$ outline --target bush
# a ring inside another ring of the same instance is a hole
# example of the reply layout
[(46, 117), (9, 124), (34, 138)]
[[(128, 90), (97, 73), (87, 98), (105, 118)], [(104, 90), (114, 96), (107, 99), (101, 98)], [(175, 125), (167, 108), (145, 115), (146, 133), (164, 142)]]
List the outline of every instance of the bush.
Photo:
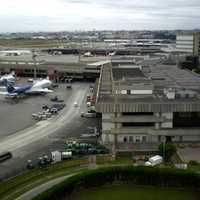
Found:
[(190, 160), (188, 164), (192, 166), (196, 166), (200, 163), (196, 162), (198, 161), (192, 160), (191, 161)]
[(171, 144), (172, 143), (167, 143), (165, 144), (161, 143), (158, 148), (159, 148), (159, 153), (162, 157), (163, 155), (164, 160), (168, 162), (173, 154), (176, 153), (177, 150), (175, 145)]
[(88, 170), (67, 179), (61, 183), (51, 188), (50, 189), (34, 198), (34, 200), (57, 200), (63, 197), (70, 196), (73, 192), (78, 190), (81, 188), (89, 188), (101, 186), (107, 184), (112, 184), (117, 181), (117, 182), (134, 184), (143, 185), (147, 185), (167, 187), (186, 188), (198, 189), (200, 186), (200, 175), (191, 171), (187, 170), (170, 169), (147, 167), (139, 167), (128, 166), (124, 167), (111, 167), (101, 168), (94, 170)]

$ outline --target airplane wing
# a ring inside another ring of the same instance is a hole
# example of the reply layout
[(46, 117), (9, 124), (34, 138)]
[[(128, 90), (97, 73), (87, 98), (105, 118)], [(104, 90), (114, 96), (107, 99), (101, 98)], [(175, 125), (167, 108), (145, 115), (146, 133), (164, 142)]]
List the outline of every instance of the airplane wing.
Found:
[(7, 95), (9, 93), (7, 92), (0, 91), (0, 95)]
[(47, 88), (42, 89), (44, 88), (35, 88), (33, 89), (32, 89), (28, 91), (25, 92), (28, 94), (32, 94), (30, 93), (35, 94), (36, 94), (39, 93), (37, 94), (44, 93), (50, 93), (54, 91), (52, 90), (50, 90)]
[(14, 98), (18, 96), (18, 94), (17, 93), (13, 93), (3, 92), (0, 91), (0, 95), (4, 95), (6, 99), (7, 98)]

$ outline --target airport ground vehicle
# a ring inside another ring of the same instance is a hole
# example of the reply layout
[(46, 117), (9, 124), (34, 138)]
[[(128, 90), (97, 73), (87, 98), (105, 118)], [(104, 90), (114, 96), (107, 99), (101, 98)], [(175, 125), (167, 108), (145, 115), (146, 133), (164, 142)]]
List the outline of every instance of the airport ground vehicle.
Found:
[(58, 97), (59, 96), (53, 96), (55, 97), (51, 98), (51, 101), (54, 102), (64, 102), (64, 100), (60, 100)]
[(52, 163), (54, 163), (61, 162), (62, 158), (61, 152), (57, 151), (52, 151), (54, 152), (51, 152)]
[(11, 158), (12, 158), (12, 153), (8, 151), (0, 153), (0, 163), (5, 161)]
[(64, 151), (66, 152), (61, 152), (62, 161), (63, 160), (68, 159), (72, 159), (72, 151)]
[(69, 83), (66, 85), (66, 89), (72, 89), (72, 87), (71, 83)]
[(81, 117), (92, 118), (96, 118), (96, 113), (92, 112), (85, 112), (87, 113), (82, 112), (81, 115)]
[(156, 155), (157, 156), (150, 157), (148, 161), (146, 163), (145, 161), (145, 166), (155, 166), (161, 164), (163, 160), (162, 156)]

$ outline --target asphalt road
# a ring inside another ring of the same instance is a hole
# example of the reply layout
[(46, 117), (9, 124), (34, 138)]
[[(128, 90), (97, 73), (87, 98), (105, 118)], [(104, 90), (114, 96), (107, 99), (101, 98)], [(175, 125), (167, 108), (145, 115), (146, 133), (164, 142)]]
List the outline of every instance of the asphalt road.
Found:
[[(81, 133), (85, 131), (88, 126), (95, 126), (99, 123), (97, 119), (85, 119), (80, 117), (80, 112), (85, 109), (86, 104), (85, 101), (86, 96), (89, 91), (89, 83), (74, 83), (71, 92), (66, 100), (66, 105), (65, 109), (60, 112), (58, 116), (45, 121), (41, 121), (34, 125), (30, 127), (18, 132), (3, 138), (0, 141), (0, 152), (10, 150), (13, 154), (13, 158), (7, 161), (0, 164), (0, 180), (18, 174), (22, 171), (26, 169), (26, 159), (36, 159), (40, 156), (43, 155), (52, 150), (55, 150), (62, 146), (61, 143), (65, 141), (69, 137), (76, 137)], [(75, 100), (78, 103), (79, 107), (74, 107)]]

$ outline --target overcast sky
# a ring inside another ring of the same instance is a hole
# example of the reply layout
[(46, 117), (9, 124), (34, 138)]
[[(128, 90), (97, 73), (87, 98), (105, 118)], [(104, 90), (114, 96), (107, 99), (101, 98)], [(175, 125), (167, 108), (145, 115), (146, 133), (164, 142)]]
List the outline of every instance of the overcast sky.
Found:
[(0, 32), (39, 31), (51, 31), (74, 30), (103, 30), (110, 29), (117, 30), (121, 29), (136, 30), (151, 29), (149, 30), (162, 29), (189, 29), (200, 28), (200, 0), (123, 0), (0, 0)]

